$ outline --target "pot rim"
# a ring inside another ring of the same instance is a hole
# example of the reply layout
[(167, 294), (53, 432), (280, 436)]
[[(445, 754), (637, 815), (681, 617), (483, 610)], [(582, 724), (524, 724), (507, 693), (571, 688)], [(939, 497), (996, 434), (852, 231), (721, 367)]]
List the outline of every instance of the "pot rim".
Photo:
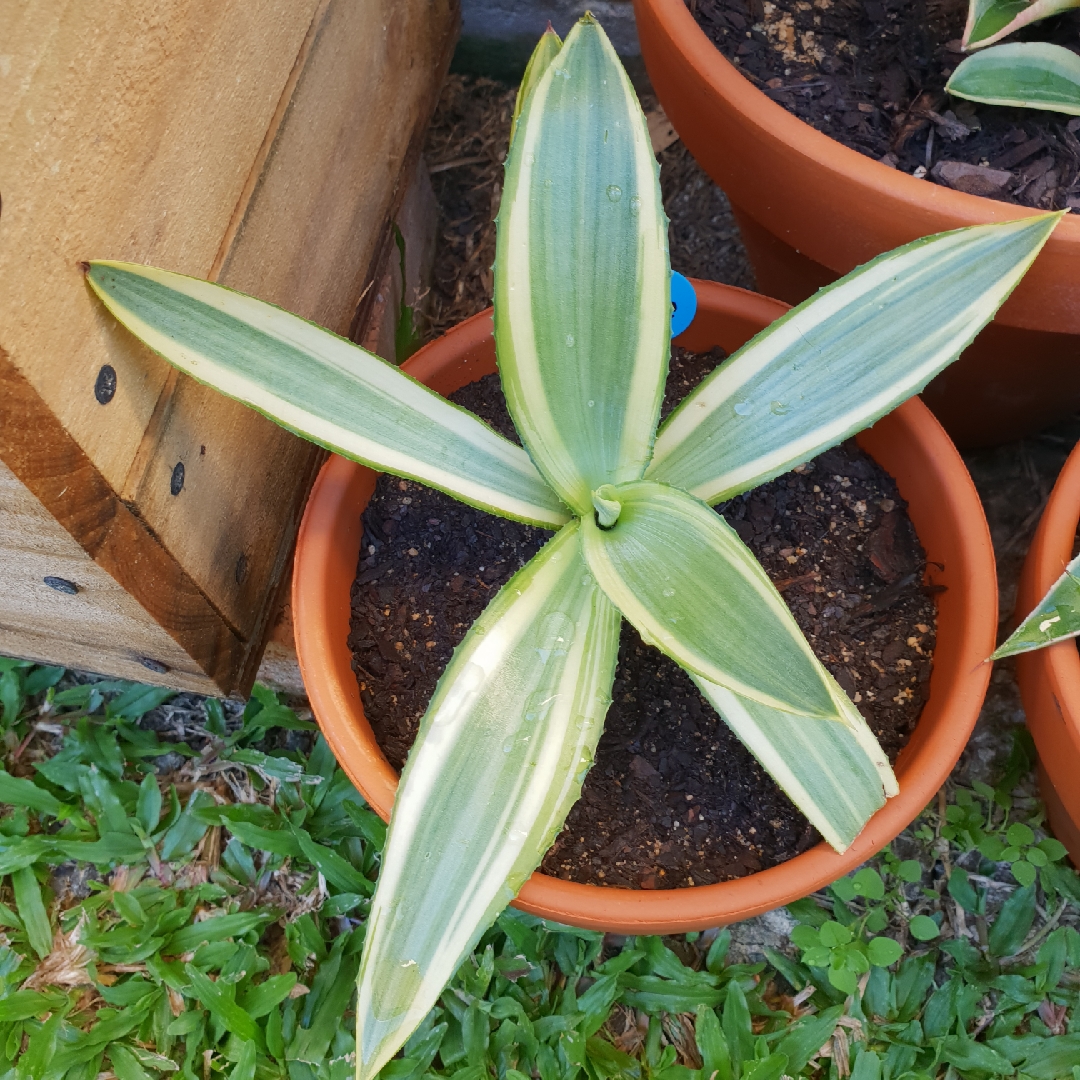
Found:
[[(755, 125), (771, 131), (797, 154), (826, 164), (847, 182), (879, 190), (888, 197), (920, 208), (932, 203), (940, 214), (956, 219), (956, 227), (1008, 220), (1045, 213), (1033, 208), (1013, 205), (919, 180), (865, 156), (809, 125), (769, 98), (733, 65), (697, 24), (683, 0), (634, 0), (635, 4), (650, 7), (666, 25), (672, 37), (695, 72)], [(1068, 214), (1055, 231), (1065, 242), (1080, 243), (1080, 219)]]
[[(938, 643), (928, 700), (912, 738), (895, 765), (902, 793), (885, 804), (842, 856), (823, 843), (778, 866), (733, 881), (661, 891), (594, 886), (533, 874), (514, 903), (521, 909), (563, 923), (623, 933), (683, 932), (741, 920), (793, 901), (848, 873), (895, 837), (930, 801), (957, 761), (980, 710), (991, 668), (982, 662), (993, 648), (997, 620), (996, 591), (984, 587), (997, 579), (988, 529), (977, 493), (957, 450), (924, 404), (914, 398), (859, 437), (875, 457), (891, 444), (919, 458), (908, 484), (923, 492), (924, 520), (948, 532), (957, 550), (945, 575), (950, 592), (939, 595)], [(374, 492), (375, 472), (336, 456), (325, 464), (313, 489), (298, 536), (292, 596), (298, 658), (315, 717), (342, 767), (380, 815), (387, 818), (398, 778), (378, 748), (364, 715), (347, 643), (351, 591), (362, 532), (357, 502)], [(733, 287), (695, 280), (699, 317), (679, 342), (699, 351), (721, 343), (729, 352), (788, 309), (786, 304)], [(491, 310), (465, 321), (417, 353), (406, 366), (409, 373), (444, 393), (493, 370)], [(724, 321), (726, 341), (702, 329), (710, 321)], [(944, 603), (950, 610), (948, 644), (939, 610)], [(901, 487), (914, 516), (917, 498)]]

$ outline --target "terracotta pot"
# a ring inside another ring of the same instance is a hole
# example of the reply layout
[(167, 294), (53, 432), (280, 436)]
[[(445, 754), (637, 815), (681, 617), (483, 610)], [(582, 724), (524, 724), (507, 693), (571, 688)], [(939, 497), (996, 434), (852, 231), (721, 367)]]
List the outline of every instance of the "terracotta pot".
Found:
[[(694, 21), (683, 0), (633, 0), (642, 52), (650, 78), (670, 120), (698, 162), (730, 197), (761, 290), (793, 304), (802, 301), (820, 287), (876, 255), (927, 234), (1026, 215), (1034, 211), (962, 193), (901, 173), (846, 147), (804, 123), (757, 89), (721, 54)], [(992, 445), (1024, 436), (1080, 408), (1080, 222), (1069, 216), (1061, 222), (1031, 270), (998, 315), (960, 359), (928, 386), (924, 398), (960, 446)]]
[[(896, 766), (901, 793), (876, 814), (845, 855), (838, 855), (823, 843), (784, 864), (736, 881), (669, 891), (642, 891), (572, 883), (535, 873), (515, 901), (523, 909), (564, 923), (625, 933), (681, 932), (745, 919), (801, 897), (847, 873), (891, 840), (925, 807), (950, 772), (966, 742), (981, 707), (990, 670), (982, 661), (993, 648), (996, 619), (995, 569), (988, 530), (978, 496), (958, 452), (927, 408), (916, 398), (858, 437), (861, 445), (895, 477), (932, 566), (933, 580), (947, 588), (938, 595), (938, 641), (928, 699), (918, 725)], [(311, 495), (298, 540), (292, 599), (300, 664), (314, 713), (341, 765), (381, 817), (388, 818), (398, 778), (377, 745), (363, 711), (348, 645), (351, 585), (356, 575), (362, 528), (361, 513), (375, 486), (375, 472), (335, 457), (326, 464)], [(678, 343), (700, 352), (718, 345), (731, 352), (787, 309), (779, 302), (732, 287), (695, 281), (699, 299), (697, 318)], [(406, 366), (410, 373), (444, 394), (496, 370), (490, 311), (472, 318), (416, 354)]]
[[(1068, 847), (1073, 862), (1080, 868), (1080, 654), (1075, 640), (1066, 640), (1053, 646), (1016, 657), (1017, 677), (1029, 728), (1038, 748), (1040, 786), (1053, 833)], [(1071, 557), (1080, 514), (1080, 445), (1070, 455), (1051, 494), (1026, 559), (1017, 596), (1016, 615), (1019, 620), (1028, 614), (1063, 572)]]

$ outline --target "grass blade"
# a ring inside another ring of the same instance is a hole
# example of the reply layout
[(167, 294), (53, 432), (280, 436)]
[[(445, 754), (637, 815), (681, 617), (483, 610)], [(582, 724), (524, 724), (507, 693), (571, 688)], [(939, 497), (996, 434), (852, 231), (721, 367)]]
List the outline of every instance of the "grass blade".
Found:
[(40, 885), (31, 866), (13, 872), (11, 876), (16, 909), (26, 930), (30, 945), (39, 958), (44, 959), (52, 951), (52, 932), (48, 916), (43, 902)]

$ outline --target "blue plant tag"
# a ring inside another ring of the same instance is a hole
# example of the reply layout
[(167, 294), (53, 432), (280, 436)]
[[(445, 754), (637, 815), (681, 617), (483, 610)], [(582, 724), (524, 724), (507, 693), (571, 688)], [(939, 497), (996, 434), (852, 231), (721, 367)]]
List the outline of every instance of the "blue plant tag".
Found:
[(672, 272), (670, 286), (673, 307), (671, 331), (672, 337), (676, 337), (687, 329), (695, 317), (697, 308), (697, 299), (692, 285), (686, 277), (676, 272)]

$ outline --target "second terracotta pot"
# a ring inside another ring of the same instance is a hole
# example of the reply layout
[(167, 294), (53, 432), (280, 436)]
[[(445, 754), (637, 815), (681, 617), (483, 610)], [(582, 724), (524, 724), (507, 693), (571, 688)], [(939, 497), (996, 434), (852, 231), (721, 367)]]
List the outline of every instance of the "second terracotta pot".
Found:
[[(1053, 646), (1017, 656), (1017, 676), (1028, 725), (1038, 749), (1040, 786), (1052, 831), (1068, 848), (1073, 862), (1080, 868), (1080, 653), (1075, 640), (1065, 640)], [(1026, 559), (1018, 591), (1016, 617), (1021, 620), (1037, 605), (1071, 560), (1080, 514), (1080, 445), (1070, 455), (1052, 491)]]
[[(625, 933), (683, 932), (746, 919), (813, 892), (855, 868), (897, 835), (925, 807), (953, 768), (979, 714), (990, 668), (981, 662), (993, 648), (997, 612), (994, 562), (987, 524), (976, 492), (958, 452), (927, 408), (915, 398), (859, 436), (858, 443), (895, 477), (937, 583), (938, 632), (929, 697), (913, 735), (895, 765), (901, 793), (876, 814), (846, 853), (839, 855), (823, 843), (783, 864), (731, 882), (665, 891), (642, 891), (571, 883), (535, 872), (515, 903), (529, 912), (567, 924)], [(383, 819), (389, 817), (398, 778), (378, 747), (364, 713), (348, 646), (351, 586), (356, 575), (362, 531), (361, 514), (374, 489), (376, 473), (340, 458), (332, 458), (325, 466), (313, 490), (299, 534), (292, 597), (298, 655), (313, 711), (330, 745), (347, 774)], [(730, 353), (786, 310), (785, 304), (731, 287), (695, 281), (699, 302), (697, 318), (678, 343), (699, 352), (719, 345)], [(497, 369), (490, 311), (470, 319), (416, 354), (405, 367), (414, 376), (445, 395)]]
[[(1029, 215), (1035, 211), (959, 192), (898, 172), (829, 138), (773, 102), (727, 61), (693, 20), (683, 0), (633, 0), (642, 52), (650, 78), (669, 118), (694, 157), (730, 198), (761, 290), (791, 303), (801, 302), (821, 286), (883, 252), (931, 233)], [(958, 361), (928, 386), (924, 399), (961, 447), (992, 445), (1021, 437), (1080, 409), (1080, 222), (1071, 216), (1062, 221), (1033, 266), (999, 314)]]

